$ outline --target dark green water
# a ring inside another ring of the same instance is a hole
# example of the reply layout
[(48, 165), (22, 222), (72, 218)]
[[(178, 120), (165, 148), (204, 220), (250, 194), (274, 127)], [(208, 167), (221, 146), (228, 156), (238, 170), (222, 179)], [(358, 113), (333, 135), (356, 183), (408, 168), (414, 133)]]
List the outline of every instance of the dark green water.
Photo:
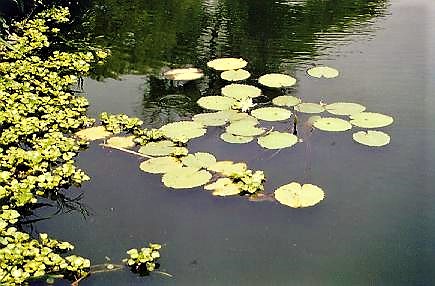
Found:
[[(153, 273), (150, 277), (138, 277), (128, 271), (97, 274), (83, 281), (80, 285), (317, 285), (435, 285), (435, 243), (435, 123), (435, 3), (430, 0), (399, 0), (385, 1), (341, 0), (274, 1), (264, 0), (216, 0), (128, 1), (100, 0), (83, 7), (77, 36), (111, 48), (113, 55), (94, 77), (101, 80), (86, 79), (84, 88), (91, 103), (90, 115), (94, 116), (103, 111), (139, 116), (149, 126), (157, 126), (202, 112), (195, 102), (200, 96), (216, 94), (225, 83), (207, 69), (205, 79), (175, 88), (158, 76), (162, 68), (194, 65), (204, 69), (207, 60), (223, 56), (244, 57), (249, 63), (247, 69), (253, 74), (251, 82), (266, 72), (283, 72), (295, 76), (299, 83), (289, 92), (309, 102), (328, 102), (345, 101), (362, 103), (371, 111), (389, 114), (395, 118), (395, 124), (382, 129), (391, 135), (391, 145), (378, 149), (371, 149), (352, 142), (352, 132), (334, 134), (315, 131), (309, 140), (310, 152), (303, 143), (277, 153), (262, 149), (255, 143), (239, 146), (230, 145), (220, 140), (221, 128), (209, 128), (206, 136), (190, 141), (190, 152), (205, 151), (214, 153), (218, 160), (246, 161), (251, 169), (264, 170), (267, 176), (266, 191), (271, 192), (277, 187), (294, 180), (319, 185), (326, 191), (327, 198), (315, 208), (292, 209), (270, 202), (250, 202), (242, 198), (217, 198), (201, 190), (172, 191), (163, 187), (159, 176), (143, 173), (137, 168), (141, 160), (133, 156), (104, 149), (95, 144), (80, 155), (79, 164), (92, 176), (92, 181), (79, 190), (71, 190), (73, 194), (85, 193), (81, 203), (92, 213), (85, 219), (77, 212), (66, 213), (34, 225), (38, 231), (47, 231), (56, 237), (74, 242), (78, 253), (90, 257), (95, 264), (104, 263), (106, 255), (115, 262), (120, 260), (128, 248), (143, 246), (148, 241), (166, 244), (162, 251), (161, 270), (173, 274), (173, 279)], [(316, 80), (308, 77), (304, 71), (313, 64), (325, 64), (340, 69), (341, 77), (331, 80)], [(162, 97), (172, 94), (186, 95), (192, 101), (172, 106), (162, 104)], [(266, 96), (278, 94), (266, 90)]]

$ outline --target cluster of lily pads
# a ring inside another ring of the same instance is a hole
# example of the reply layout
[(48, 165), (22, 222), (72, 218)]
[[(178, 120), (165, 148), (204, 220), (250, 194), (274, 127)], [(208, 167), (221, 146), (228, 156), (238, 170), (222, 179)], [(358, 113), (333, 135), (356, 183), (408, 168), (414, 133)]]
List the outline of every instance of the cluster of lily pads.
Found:
[(139, 249), (134, 248), (127, 251), (129, 257), (122, 260), (128, 266), (135, 272), (142, 274), (147, 274), (155, 270), (158, 266), (157, 261), (160, 256), (159, 250), (161, 249), (161, 245), (154, 243), (149, 243), (149, 246)]

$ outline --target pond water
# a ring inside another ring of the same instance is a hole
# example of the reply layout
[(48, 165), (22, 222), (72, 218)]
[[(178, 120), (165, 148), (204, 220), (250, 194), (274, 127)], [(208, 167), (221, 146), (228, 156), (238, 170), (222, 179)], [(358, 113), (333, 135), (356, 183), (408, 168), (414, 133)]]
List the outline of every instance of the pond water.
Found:
[[(173, 191), (163, 187), (159, 176), (141, 172), (138, 167), (140, 158), (93, 144), (77, 158), (80, 165), (93, 179), (80, 189), (70, 190), (72, 196), (84, 193), (80, 204), (91, 213), (84, 218), (79, 211), (66, 212), (35, 224), (35, 229), (75, 243), (77, 253), (89, 257), (94, 264), (104, 263), (106, 255), (115, 263), (125, 256), (125, 250), (152, 242), (164, 243), (160, 270), (170, 273), (172, 278), (159, 274), (141, 278), (127, 271), (96, 274), (83, 281), (79, 285), (335, 285), (432, 285), (435, 277), (435, 195), (433, 191), (435, 168), (435, 38), (435, 6), (432, 0), (394, 0), (390, 1), (348, 0), (169, 0), (125, 1), (93, 0), (78, 9), (77, 36), (111, 48), (112, 56), (106, 65), (100, 67), (93, 78), (85, 80), (84, 90), (91, 103), (89, 114), (94, 117), (101, 112), (124, 113), (141, 118), (147, 127), (158, 127), (166, 123), (189, 117), (203, 111), (194, 102), (203, 95), (216, 95), (225, 83), (205, 65), (208, 60), (224, 56), (244, 57), (250, 64), (246, 67), (252, 74), (251, 84), (263, 73), (278, 72), (290, 74), (298, 79), (298, 84), (287, 92), (309, 102), (356, 102), (367, 106), (367, 110), (392, 115), (396, 123), (382, 129), (393, 138), (388, 146), (372, 149), (352, 142), (352, 131), (335, 134), (315, 130), (305, 142), (279, 152), (264, 150), (254, 142), (243, 145), (226, 144), (218, 138), (223, 129), (216, 127), (208, 128), (207, 135), (189, 142), (189, 150), (211, 152), (220, 160), (245, 161), (252, 170), (264, 170), (267, 180), (265, 186), (267, 193), (293, 180), (322, 186), (327, 198), (315, 208), (291, 209), (274, 202), (252, 202), (240, 197), (218, 198), (201, 189)], [(158, 77), (162, 69), (190, 65), (206, 69), (206, 78), (181, 86), (174, 86)], [(306, 69), (320, 63), (340, 69), (340, 77), (330, 80), (316, 80), (306, 75)], [(270, 99), (280, 92), (264, 91)], [(179, 95), (176, 101), (167, 100), (167, 95)], [(50, 214), (54, 210), (44, 210), (40, 216)], [(282, 122), (276, 128), (286, 128)]]

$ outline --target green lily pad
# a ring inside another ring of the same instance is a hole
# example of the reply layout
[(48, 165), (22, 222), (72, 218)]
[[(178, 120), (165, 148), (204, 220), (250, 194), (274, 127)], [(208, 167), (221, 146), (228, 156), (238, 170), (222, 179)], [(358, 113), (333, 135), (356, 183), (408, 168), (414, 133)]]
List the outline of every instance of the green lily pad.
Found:
[(296, 79), (288, 75), (275, 73), (270, 73), (272, 74), (266, 74), (262, 76), (258, 79), (258, 82), (263, 85), (268, 87), (275, 88), (289, 87), (294, 85), (296, 83)]
[(297, 105), (301, 103), (302, 102), (301, 99), (293, 96), (278, 96), (273, 99), (272, 102), (274, 105), (281, 106), (292, 107)]
[(325, 117), (323, 118), (317, 119), (313, 124), (314, 127), (321, 130), (326, 131), (337, 132), (344, 131), (348, 130), (352, 128), (352, 126), (348, 121), (338, 118)]
[(285, 120), (290, 118), (292, 114), (292, 112), (286, 109), (281, 108), (277, 107), (263, 107), (265, 108), (260, 108), (256, 109), (251, 112), (251, 115), (259, 119), (267, 121), (278, 121)]
[(113, 134), (108, 131), (102, 126), (98, 126), (96, 127), (92, 127), (81, 130), (75, 133), (75, 135), (81, 139), (88, 141), (92, 141), (105, 138)]
[(232, 105), (234, 105), (236, 101), (235, 99), (223, 96), (204, 96), (206, 97), (201, 97), (197, 102), (198, 105), (206, 109), (213, 110), (224, 110), (231, 109)]
[(260, 135), (264, 133), (266, 131), (262, 128), (259, 128), (255, 126), (257, 122), (250, 120), (241, 120), (233, 122), (226, 128), (226, 132), (235, 135), (243, 136), (247, 136), (247, 137)]
[(225, 176), (232, 176), (235, 174), (243, 174), (247, 169), (247, 165), (244, 163), (235, 163), (231, 161), (219, 161), (214, 164), (208, 167), (207, 169), (211, 171), (217, 172), (222, 174)]
[(180, 122), (175, 122), (164, 125), (160, 129), (166, 137), (176, 141), (182, 142), (186, 142), (190, 139), (203, 136), (206, 132), (206, 129), (204, 129), (202, 124), (192, 121), (178, 121)]
[(219, 178), (217, 181), (211, 184), (205, 186), (204, 189), (207, 190), (213, 191), (212, 195), (217, 196), (229, 196), (236, 195), (242, 192), (242, 189), (241, 189), (239, 184), (234, 183), (231, 179), (227, 178)]
[(112, 137), (108, 139), (106, 143), (109, 145), (122, 148), (130, 148), (135, 146), (135, 142), (133, 141), (135, 137), (135, 136), (131, 135), (133, 136), (128, 136), (120, 137), (122, 136), (116, 137)]
[(323, 112), (325, 110), (323, 106), (321, 104), (313, 103), (301, 103), (293, 108), (296, 109), (294, 110), (304, 113), (311, 113), (309, 114), (319, 113)]
[(215, 112), (211, 113), (203, 113), (194, 115), (192, 119), (194, 121), (206, 126), (221, 126), (226, 124), (228, 120), (226, 115), (222, 114), (219, 112)]
[(198, 152), (196, 153), (187, 155), (181, 159), (181, 162), (185, 165), (189, 167), (192, 167), (200, 169), (201, 168), (207, 168), (207, 167), (216, 163), (216, 159), (212, 154), (203, 152)]
[(239, 81), (244, 80), (250, 77), (250, 73), (248, 71), (241, 69), (237, 69), (239, 70), (228, 70), (221, 73), (221, 78), (228, 81)]
[(150, 173), (158, 174), (159, 173), (166, 173), (170, 171), (178, 170), (182, 168), (182, 165), (180, 161), (173, 157), (160, 157), (156, 158), (148, 159), (148, 160), (141, 163), (139, 167), (142, 171)]
[(298, 208), (314, 206), (324, 199), (325, 195), (322, 189), (315, 185), (309, 184), (304, 184), (302, 187), (298, 182), (293, 182), (282, 186), (275, 190), (274, 195), (277, 201), (285, 205), (289, 206), (293, 208)]
[(357, 142), (361, 144), (373, 147), (377, 147), (384, 146), (390, 143), (390, 136), (387, 134), (383, 132), (379, 131), (373, 131), (369, 130), (367, 131), (363, 131), (357, 132), (353, 134), (353, 139)]
[(289, 133), (285, 133), (276, 131), (273, 131), (268, 134), (257, 139), (259, 145), (267, 149), (280, 149), (293, 146), (294, 145), (298, 142), (298, 137), (294, 135)]
[(208, 183), (212, 176), (209, 171), (203, 170), (199, 170), (193, 167), (182, 167), (173, 171), (165, 173), (162, 178), (162, 181), (165, 186), (176, 189), (181, 189), (192, 188), (204, 185)]
[(362, 112), (365, 111), (366, 107), (362, 105), (356, 103), (338, 102), (339, 103), (334, 103), (326, 105), (325, 108), (329, 113), (336, 115), (349, 115)]
[(364, 128), (378, 128), (387, 126), (393, 123), (394, 119), (390, 116), (378, 113), (368, 112), (360, 112), (362, 113), (352, 114), (350, 117), (351, 119), (350, 123), (356, 126)]
[(187, 154), (188, 153), (188, 149), (184, 147), (180, 147), (174, 144), (172, 141), (168, 140), (161, 140), (163, 141), (151, 142), (150, 142), (143, 146), (138, 150), (139, 153), (151, 156), (166, 156), (174, 154), (186, 153)]
[(255, 86), (242, 84), (231, 84), (222, 88), (221, 91), (222, 95), (239, 100), (240, 100), (257, 97), (261, 95), (261, 90)]
[(318, 78), (322, 78), (323, 77), (328, 79), (337, 77), (339, 75), (339, 71), (333, 68), (325, 66), (317, 66), (319, 67), (310, 68), (307, 72), (310, 76)]
[(186, 81), (195, 80), (200, 78), (204, 75), (201, 69), (195, 68), (181, 68), (177, 69), (173, 69), (165, 72), (163, 75), (166, 79), (173, 80)]
[(219, 58), (208, 62), (207, 65), (209, 67), (219, 71), (231, 70), (235, 70), (244, 68), (247, 64), (247, 62), (241, 58)]
[(220, 138), (224, 141), (228, 143), (237, 144), (242, 144), (251, 142), (254, 138), (251, 136), (244, 136), (236, 135), (229, 133), (225, 132), (220, 135)]

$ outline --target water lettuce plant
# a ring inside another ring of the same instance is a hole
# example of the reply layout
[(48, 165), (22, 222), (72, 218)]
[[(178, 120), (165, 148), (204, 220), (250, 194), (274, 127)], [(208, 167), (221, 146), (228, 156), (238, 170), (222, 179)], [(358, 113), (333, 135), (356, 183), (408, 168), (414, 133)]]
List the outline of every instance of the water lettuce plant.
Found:
[(162, 246), (159, 244), (153, 243), (149, 243), (148, 247), (144, 247), (140, 249), (133, 248), (127, 251), (128, 257), (122, 260), (128, 266), (135, 272), (142, 274), (148, 274), (153, 271), (159, 266), (157, 262), (160, 257), (160, 250)]

